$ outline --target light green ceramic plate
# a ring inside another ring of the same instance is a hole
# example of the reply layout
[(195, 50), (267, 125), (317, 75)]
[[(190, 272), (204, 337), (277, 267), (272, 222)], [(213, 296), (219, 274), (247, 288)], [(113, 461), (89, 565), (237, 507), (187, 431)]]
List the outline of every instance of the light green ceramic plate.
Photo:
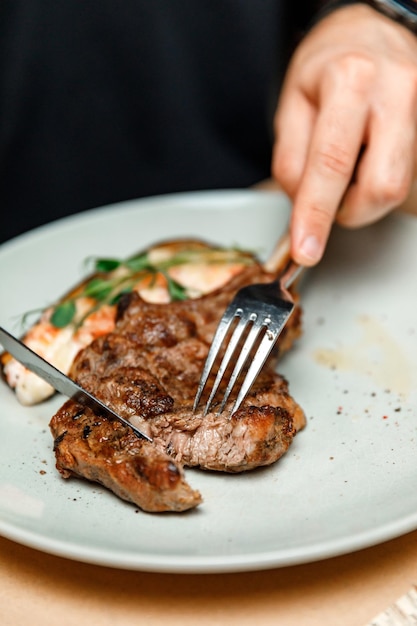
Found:
[[(78, 480), (65, 481), (56, 473), (48, 425), (50, 417), (63, 399), (58, 397), (31, 409), (20, 406), (7, 386), (0, 385), (0, 534), (20, 543), (73, 559), (122, 568), (167, 572), (219, 572), (253, 570), (308, 562), (357, 550), (396, 537), (417, 527), (417, 219), (399, 215), (357, 232), (335, 229), (325, 258), (319, 267), (306, 274), (301, 287), (304, 312), (304, 336), (279, 367), (289, 380), (293, 395), (305, 409), (309, 425), (296, 439), (287, 454), (273, 467), (239, 476), (187, 471), (188, 481), (204, 495), (204, 505), (187, 514), (148, 515), (121, 501), (99, 486)], [(44, 306), (81, 278), (83, 260), (90, 255), (126, 256), (157, 240), (180, 236), (196, 236), (222, 243), (250, 247), (265, 258), (286, 226), (290, 208), (287, 199), (281, 194), (246, 191), (226, 191), (172, 195), (114, 205), (65, 219), (18, 238), (0, 247), (0, 324), (17, 333), (16, 320), (26, 311)]]

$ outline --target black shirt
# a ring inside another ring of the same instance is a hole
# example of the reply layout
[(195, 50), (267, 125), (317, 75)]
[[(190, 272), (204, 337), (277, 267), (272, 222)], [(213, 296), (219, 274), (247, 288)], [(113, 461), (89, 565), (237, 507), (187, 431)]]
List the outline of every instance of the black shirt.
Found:
[(301, 5), (277, 0), (1, 0), (0, 9), (0, 237), (2, 241), (32, 227), (78, 211), (134, 197), (186, 190), (247, 186), (269, 175), (272, 138), (272, 118), (281, 81), (291, 48), (310, 14), (292, 15)]

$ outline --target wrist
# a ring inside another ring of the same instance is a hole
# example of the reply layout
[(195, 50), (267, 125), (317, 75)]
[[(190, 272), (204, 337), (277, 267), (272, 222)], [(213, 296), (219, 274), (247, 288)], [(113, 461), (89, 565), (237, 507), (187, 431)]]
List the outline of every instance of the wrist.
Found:
[(415, 33), (417, 33), (417, 2), (410, 0), (369, 0), (367, 3), (381, 13), (402, 24)]
[(417, 35), (417, 1), (413, 0), (328, 0), (323, 6), (316, 16), (315, 23), (316, 23), (331, 13), (339, 8), (355, 4), (365, 4), (375, 9), (375, 10), (396, 22), (401, 24)]

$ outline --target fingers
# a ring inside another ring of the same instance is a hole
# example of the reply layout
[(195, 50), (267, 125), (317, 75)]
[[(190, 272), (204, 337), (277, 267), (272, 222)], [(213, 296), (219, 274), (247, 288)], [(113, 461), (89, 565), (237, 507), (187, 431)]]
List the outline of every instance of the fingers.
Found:
[(300, 182), (304, 169), (316, 115), (316, 109), (300, 90), (288, 85), (288, 89), (284, 89), (282, 98), (275, 121), (276, 141), (274, 145), (272, 160), (272, 174), (282, 188), (290, 197), (294, 198)]
[[(345, 67), (333, 72), (329, 68), (315, 107), (300, 89), (291, 89), (284, 95), (277, 121), (278, 141), (273, 156), (273, 172), (284, 189), (293, 198), (293, 209), (291, 223), (292, 257), (305, 266), (317, 264), (323, 254), (333, 221), (352, 227), (362, 226), (378, 219), (406, 199), (412, 184), (417, 146), (417, 83), (408, 75), (397, 72), (397, 87), (386, 90), (379, 91), (380, 97), (374, 98), (375, 84), (372, 65), (354, 59), (354, 63), (345, 59)], [(366, 149), (358, 161), (364, 143)], [(396, 98), (399, 92), (403, 98)]]
[(310, 266), (318, 262), (322, 256), (336, 212), (351, 180), (367, 127), (369, 108), (366, 92), (369, 81), (368, 73), (370, 68), (365, 64), (361, 67), (356, 63), (353, 68), (346, 68), (343, 73), (330, 71), (327, 78), (323, 82), (318, 104), (318, 112), (311, 135), (305, 159), (304, 167), (294, 199), (291, 226), (293, 258), (303, 265)]
[(401, 88), (402, 98), (396, 99), (397, 91), (392, 90), (385, 100), (383, 105), (371, 116), (369, 127), (369, 143), (358, 166), (357, 179), (348, 190), (337, 215), (338, 223), (350, 227), (359, 227), (374, 222), (405, 201), (410, 191), (413, 179), (417, 144), (416, 137), (416, 98), (412, 81), (406, 80)]

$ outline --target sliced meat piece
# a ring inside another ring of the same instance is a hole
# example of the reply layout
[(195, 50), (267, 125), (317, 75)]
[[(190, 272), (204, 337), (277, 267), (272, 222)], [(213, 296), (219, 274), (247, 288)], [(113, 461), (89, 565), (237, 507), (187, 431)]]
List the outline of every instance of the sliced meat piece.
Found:
[(144, 510), (149, 512), (182, 511), (195, 507), (202, 501), (201, 495), (187, 484), (182, 467), (173, 458), (151, 443), (136, 436), (132, 430), (118, 423), (96, 415), (89, 409), (68, 400), (51, 421), (51, 430), (53, 435), (57, 466), (63, 477), (67, 478), (72, 475), (85, 478), (100, 483), (111, 490), (122, 499), (132, 502)]

